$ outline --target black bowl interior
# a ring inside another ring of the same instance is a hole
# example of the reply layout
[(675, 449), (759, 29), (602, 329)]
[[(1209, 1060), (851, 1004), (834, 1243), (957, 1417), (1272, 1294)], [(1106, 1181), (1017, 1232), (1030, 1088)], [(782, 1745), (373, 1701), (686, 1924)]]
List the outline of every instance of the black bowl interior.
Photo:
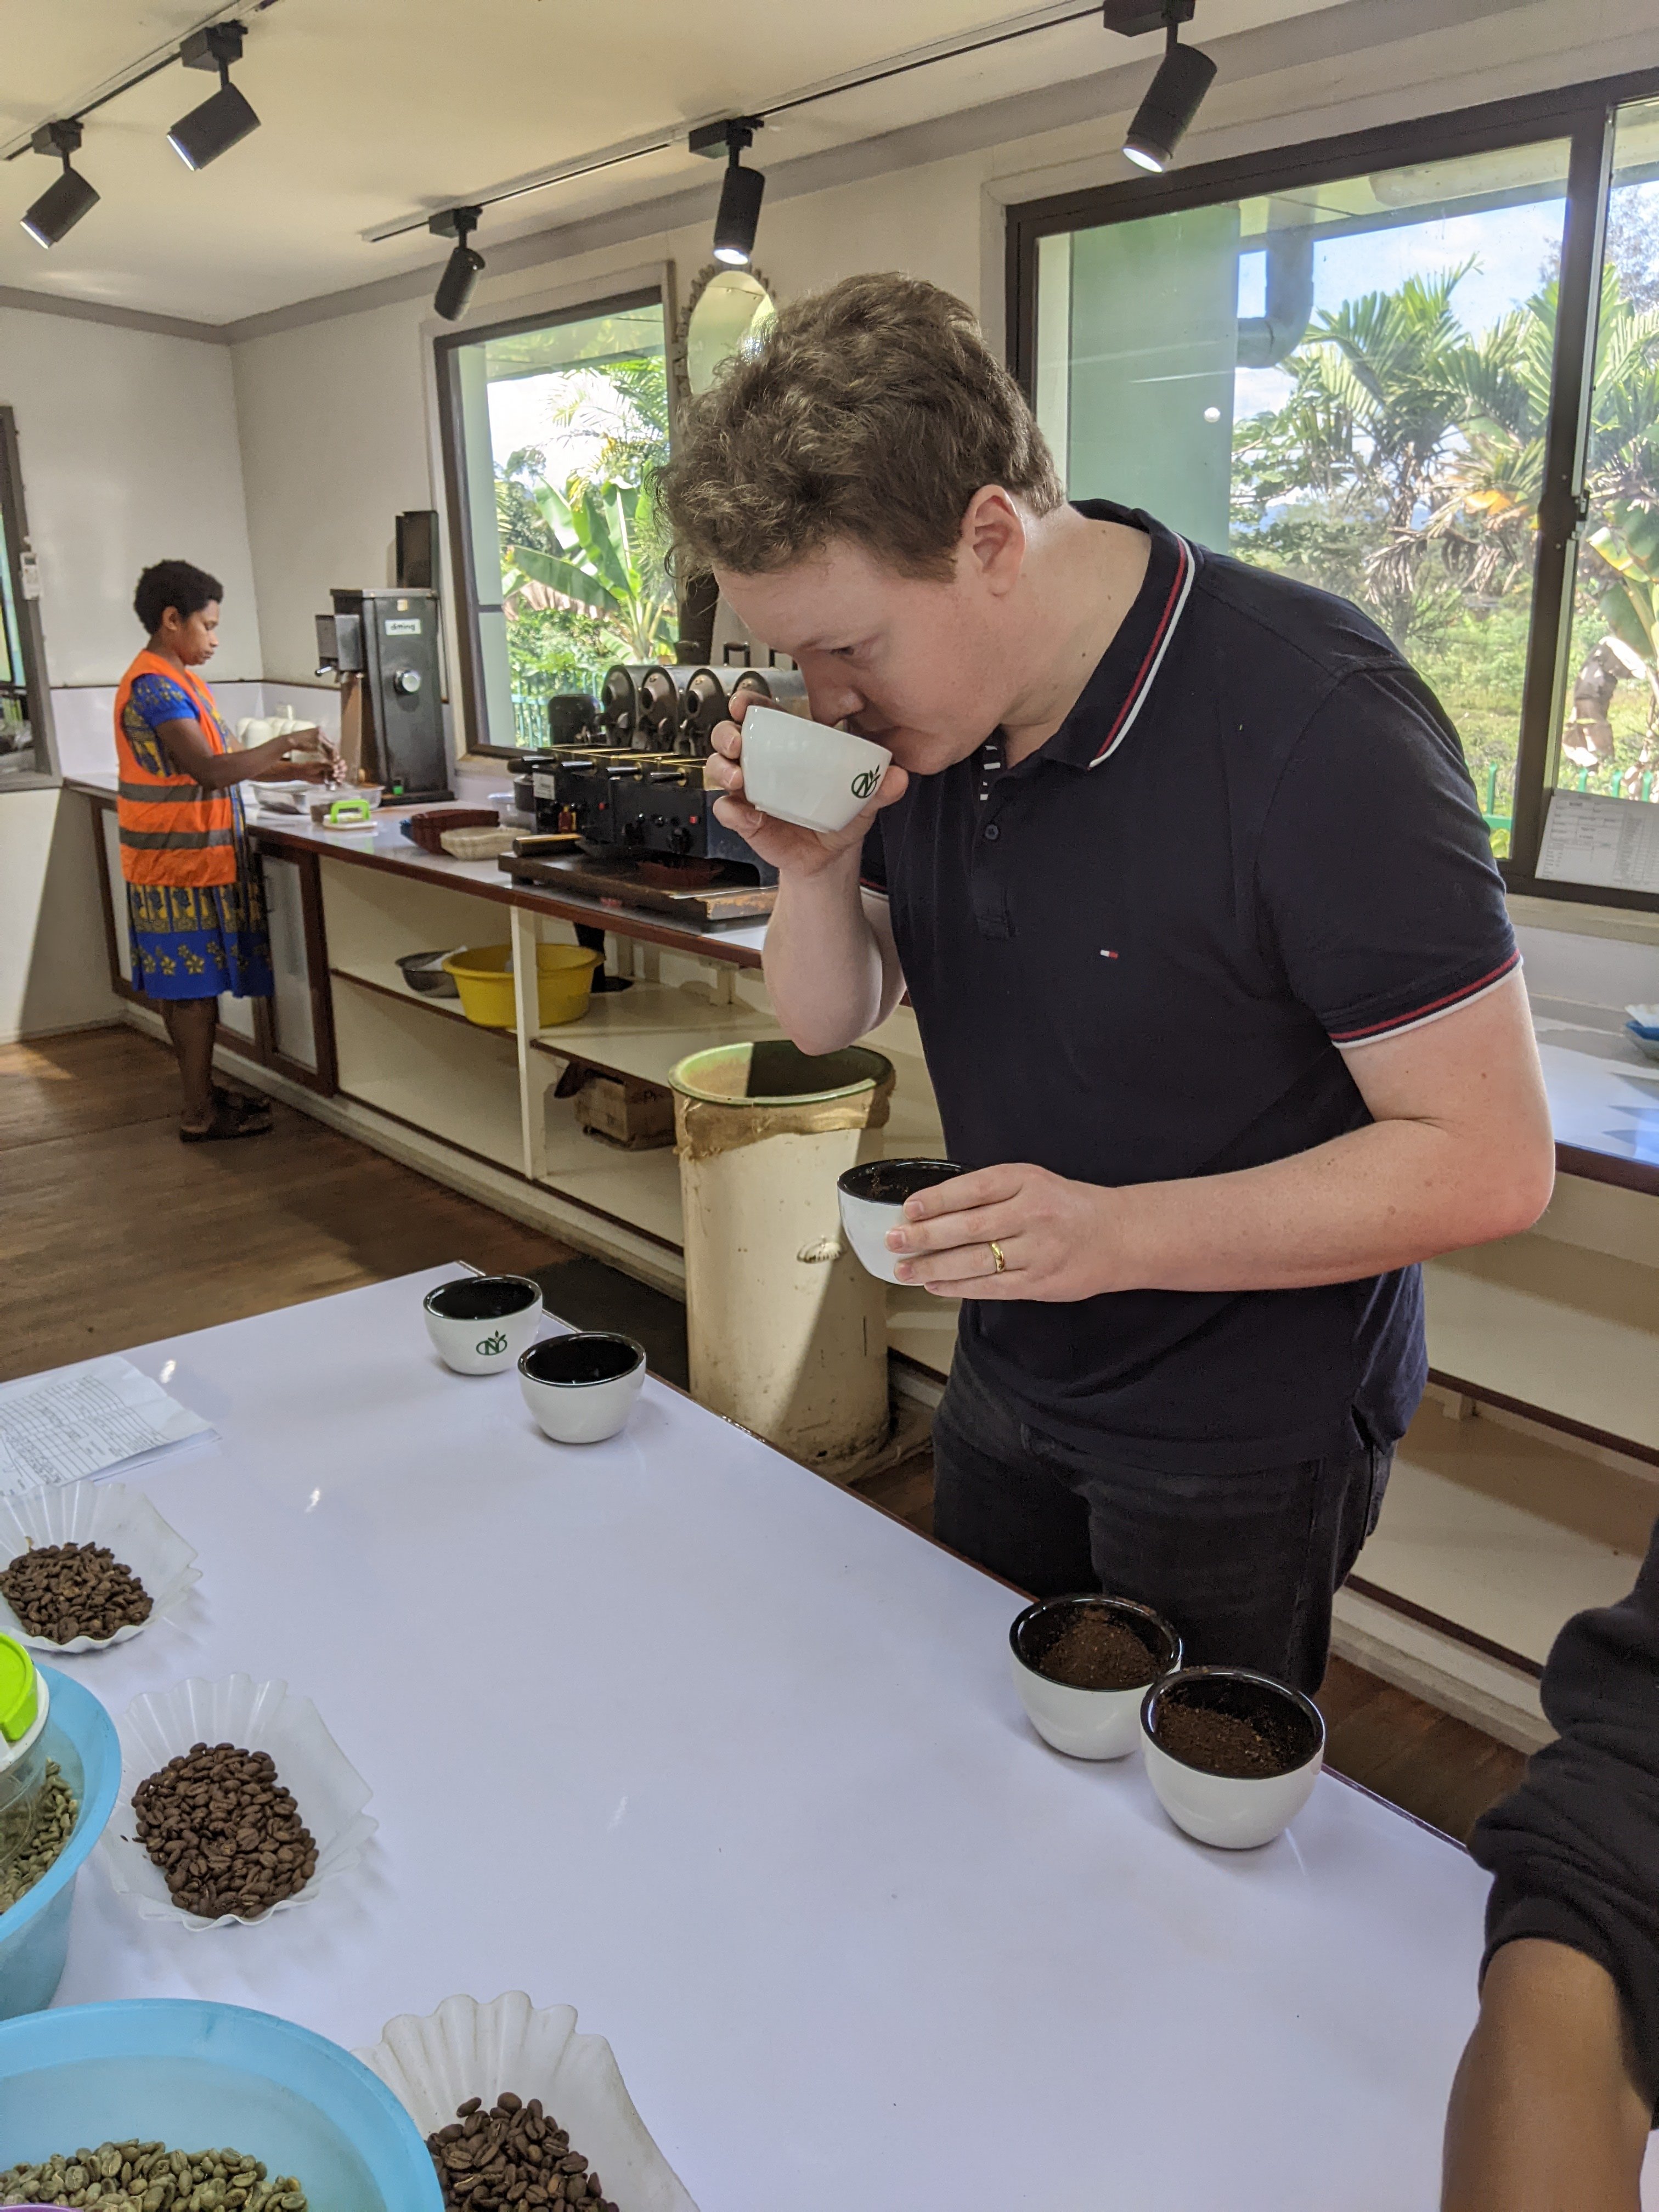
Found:
[(520, 1313), (540, 1298), (539, 1285), (526, 1279), (512, 1277), (477, 1277), (441, 1285), (427, 1296), (427, 1307), (441, 1317), (467, 1322), (497, 1319)]
[(1104, 1612), (1133, 1632), (1146, 1645), (1153, 1661), (1148, 1685), (1176, 1662), (1180, 1643), (1171, 1626), (1154, 1611), (1132, 1601), (1086, 1594), (1049, 1600), (1028, 1608), (1013, 1624), (1010, 1639), (1016, 1655), (1026, 1666), (1041, 1674), (1043, 1660), (1074, 1610), (1086, 1607)]
[(1322, 1726), (1315, 1712), (1291, 1690), (1263, 1677), (1218, 1671), (1213, 1674), (1199, 1671), (1176, 1676), (1152, 1692), (1148, 1718), (1154, 1741), (1158, 1740), (1159, 1716), (1172, 1704), (1226, 1714), (1249, 1722), (1274, 1750), (1281, 1773), (1291, 1773), (1308, 1763), (1320, 1750), (1323, 1739)]
[(844, 1172), (838, 1179), (838, 1187), (853, 1197), (872, 1203), (901, 1206), (915, 1193), (958, 1176), (966, 1170), (955, 1164), (939, 1160), (892, 1159), (863, 1163)]
[(584, 1332), (544, 1341), (531, 1349), (520, 1362), (521, 1372), (539, 1382), (573, 1387), (587, 1386), (614, 1381), (629, 1375), (645, 1360), (644, 1350), (634, 1340), (616, 1334)]

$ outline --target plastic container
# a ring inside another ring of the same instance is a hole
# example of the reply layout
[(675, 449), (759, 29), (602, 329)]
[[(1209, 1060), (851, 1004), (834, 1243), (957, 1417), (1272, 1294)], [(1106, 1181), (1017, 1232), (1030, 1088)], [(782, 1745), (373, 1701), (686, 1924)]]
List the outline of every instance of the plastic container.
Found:
[(142, 1999), (70, 2007), (0, 2026), (0, 2142), (9, 2162), (32, 2161), (82, 2145), (137, 2137), (191, 2151), (226, 2143), (299, 2180), (313, 2212), (442, 2212), (442, 2193), (420, 2131), (392, 2093), (350, 2053), (307, 2029), (259, 2012), (203, 2001)]
[(33, 1838), (46, 1775), (47, 1755), (44, 1741), (50, 1711), (50, 1686), (25, 1647), (13, 1636), (0, 1634), (0, 1881), (8, 1881), (17, 1859), (26, 1852)]
[(503, 2087), (527, 2099), (538, 2098), (600, 2177), (608, 2198), (634, 2212), (696, 2212), (692, 2200), (652, 2139), (628, 2093), (610, 2045), (599, 2035), (576, 2033), (576, 2011), (569, 2005), (535, 2009), (524, 1992), (510, 1992), (484, 2004), (461, 1995), (447, 1998), (428, 2016), (403, 2015), (386, 2023), (380, 2045), (356, 2055), (396, 2094), (423, 2135), (453, 2121), (458, 2106), (475, 2095), (491, 2104)]
[[(73, 1832), (52, 1868), (0, 1919), (0, 2020), (44, 2010), (52, 2002), (64, 1969), (75, 1879), (106, 1826), (115, 1806), (120, 1779), (119, 1745), (113, 1723), (98, 1699), (72, 1679), (52, 1668), (39, 1669), (50, 1692), (50, 1711), (42, 1740), (46, 1758), (57, 1764), (80, 1807)], [(13, 2133), (0, 2118), (0, 2145), (5, 2146), (9, 2163), (23, 2154), (10, 2152)]]
[[(510, 945), (465, 949), (451, 956), (442, 965), (459, 987), (463, 1012), (469, 1020), (479, 1025), (513, 1030), (515, 1025), (514, 985)], [(578, 1019), (588, 1008), (594, 970), (600, 965), (603, 955), (583, 947), (555, 944), (538, 945), (538, 1018), (542, 1028), (560, 1025)]]
[(0, 1568), (32, 1547), (74, 1543), (103, 1545), (138, 1577), (152, 1599), (152, 1610), (146, 1622), (126, 1626), (102, 1641), (82, 1635), (64, 1644), (27, 1633), (3, 1598), (0, 1598), (0, 1631), (36, 1651), (71, 1656), (126, 1642), (178, 1610), (199, 1577), (194, 1549), (166, 1522), (143, 1492), (119, 1484), (77, 1482), (33, 1492), (0, 1504)]

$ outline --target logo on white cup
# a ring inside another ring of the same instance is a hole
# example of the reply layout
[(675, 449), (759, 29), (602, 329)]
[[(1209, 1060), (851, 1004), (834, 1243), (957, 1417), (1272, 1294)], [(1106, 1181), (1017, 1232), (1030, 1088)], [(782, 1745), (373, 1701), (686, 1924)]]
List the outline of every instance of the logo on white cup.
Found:
[(861, 772), (853, 779), (851, 786), (853, 795), (860, 800), (866, 799), (874, 791), (880, 779), (880, 770), (871, 769)]

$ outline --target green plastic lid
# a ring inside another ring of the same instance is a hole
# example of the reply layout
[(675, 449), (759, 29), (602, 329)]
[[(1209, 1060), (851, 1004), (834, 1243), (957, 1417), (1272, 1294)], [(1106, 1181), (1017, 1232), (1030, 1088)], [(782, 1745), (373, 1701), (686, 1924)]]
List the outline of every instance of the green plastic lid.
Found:
[(0, 1734), (8, 1742), (19, 1742), (34, 1723), (39, 1706), (38, 1679), (33, 1661), (27, 1650), (12, 1637), (0, 1634)]

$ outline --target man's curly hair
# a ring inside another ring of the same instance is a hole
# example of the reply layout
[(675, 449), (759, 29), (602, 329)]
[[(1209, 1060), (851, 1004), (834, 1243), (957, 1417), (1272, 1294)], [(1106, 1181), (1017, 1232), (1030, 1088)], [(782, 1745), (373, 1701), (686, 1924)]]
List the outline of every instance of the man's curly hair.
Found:
[(998, 484), (1039, 514), (1060, 505), (1065, 493), (1052, 457), (1017, 384), (989, 349), (969, 308), (939, 287), (898, 274), (860, 275), (785, 306), (757, 349), (733, 357), (711, 389), (687, 406), (675, 452), (654, 478), (656, 504), (672, 534), (677, 574), (720, 568), (738, 574), (777, 572), (838, 539), (850, 540), (905, 575), (942, 579), (950, 575), (963, 518), (975, 493)]

